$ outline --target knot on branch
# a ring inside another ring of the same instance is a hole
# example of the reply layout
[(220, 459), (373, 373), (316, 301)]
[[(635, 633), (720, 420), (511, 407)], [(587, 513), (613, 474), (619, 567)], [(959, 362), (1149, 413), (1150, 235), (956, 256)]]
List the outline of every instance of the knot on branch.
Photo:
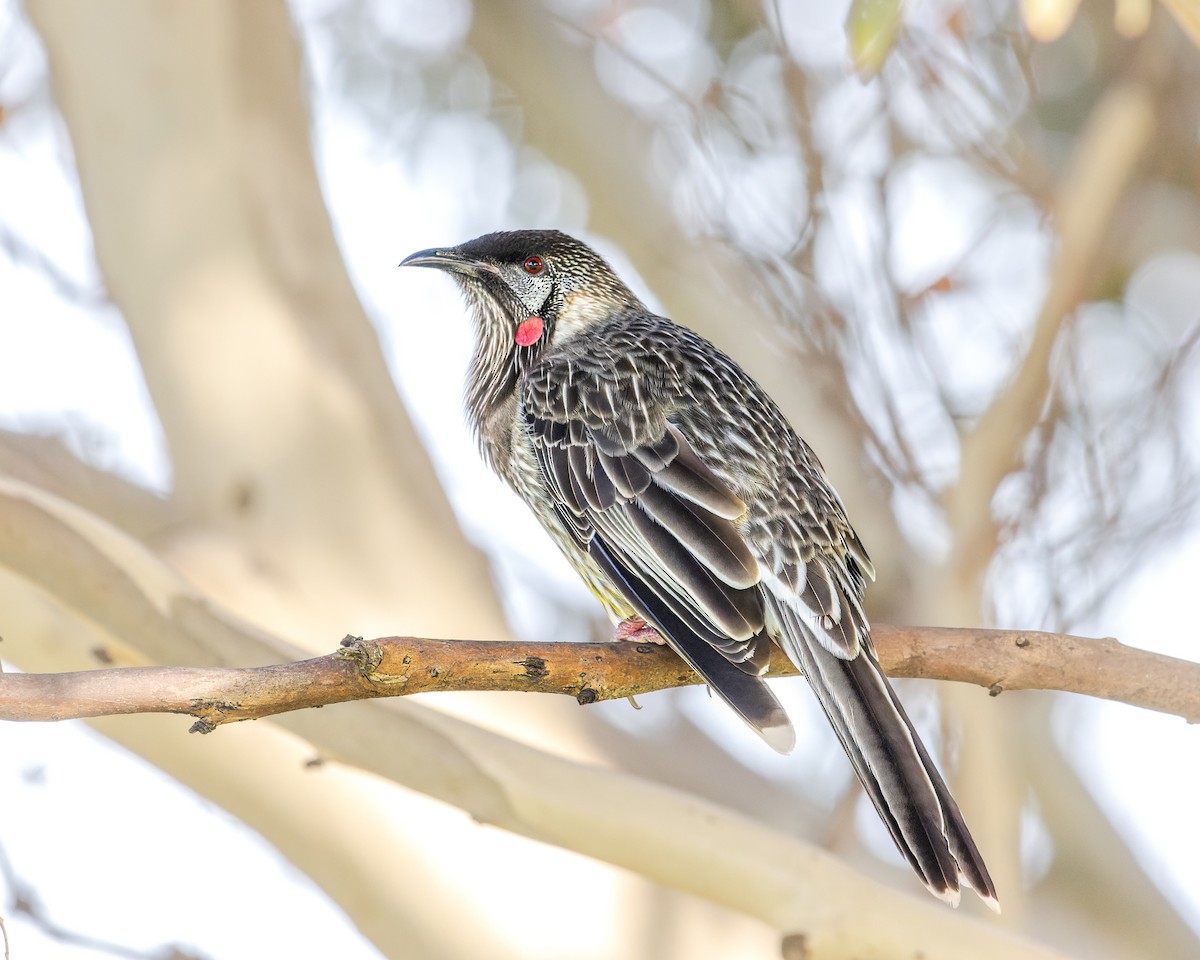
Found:
[(523, 659), (516, 661), (516, 664), (523, 667), (528, 678), (532, 680), (541, 680), (545, 678), (549, 675), (545, 659), (535, 656), (528, 656)]
[(333, 655), (338, 659), (348, 661), (355, 665), (360, 674), (369, 678), (378, 668), (384, 659), (384, 651), (380, 645), (372, 641), (366, 641), (360, 636), (346, 635), (341, 642), (341, 648)]
[(240, 704), (228, 701), (207, 699), (193, 699), (190, 704), (188, 712), (198, 718), (189, 729), (189, 733), (207, 734), (212, 732), (232, 715), (236, 714), (242, 709)]

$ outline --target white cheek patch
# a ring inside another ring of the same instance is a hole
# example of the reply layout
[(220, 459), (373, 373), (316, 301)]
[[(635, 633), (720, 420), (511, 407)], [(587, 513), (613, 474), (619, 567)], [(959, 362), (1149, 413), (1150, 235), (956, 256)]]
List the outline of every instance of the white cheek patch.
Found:
[(612, 305), (608, 301), (594, 297), (583, 291), (574, 291), (566, 296), (556, 319), (556, 330), (561, 334), (570, 335), (608, 318), (612, 312)]

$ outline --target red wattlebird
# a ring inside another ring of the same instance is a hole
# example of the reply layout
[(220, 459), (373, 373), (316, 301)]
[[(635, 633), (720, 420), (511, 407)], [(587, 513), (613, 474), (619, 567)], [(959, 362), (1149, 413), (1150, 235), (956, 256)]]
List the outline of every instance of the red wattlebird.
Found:
[(467, 384), (466, 408), (485, 460), (526, 502), (615, 622), (647, 623), (772, 747), (786, 753), (795, 741), (790, 721), (763, 678), (773, 642), (804, 672), (866, 791), (904, 856), (933, 894), (954, 904), (965, 884), (996, 908), (995, 888), (954, 800), (880, 667), (862, 605), (865, 582), (875, 571), (818, 459), (759, 385), (713, 345), (686, 328), (647, 309), (594, 250), (553, 230), (489, 234), (458, 246), (414, 252), (402, 264), (442, 269), (457, 279), (474, 317), (475, 346)]

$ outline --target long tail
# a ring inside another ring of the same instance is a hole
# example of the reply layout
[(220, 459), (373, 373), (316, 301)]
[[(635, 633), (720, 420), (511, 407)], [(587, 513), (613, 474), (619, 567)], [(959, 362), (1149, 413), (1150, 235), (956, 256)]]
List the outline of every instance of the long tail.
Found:
[(903, 855), (934, 895), (956, 906), (962, 884), (972, 887), (990, 908), (1000, 912), (994, 885), (956, 803), (881, 668), (869, 639), (855, 659), (842, 659), (823, 647), (795, 612), (772, 596), (769, 600), (786, 634), (785, 647), (805, 674), (864, 787)]

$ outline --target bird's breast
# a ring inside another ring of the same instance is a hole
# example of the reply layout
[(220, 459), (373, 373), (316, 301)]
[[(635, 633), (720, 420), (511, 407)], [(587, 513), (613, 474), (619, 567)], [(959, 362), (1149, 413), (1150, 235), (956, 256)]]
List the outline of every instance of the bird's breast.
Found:
[(616, 623), (634, 612), (586, 551), (580, 547), (557, 513), (521, 410), (516, 403), (509, 423), (505, 443), (495, 443), (488, 459), (500, 476), (526, 504), (591, 592), (600, 601), (611, 620)]

